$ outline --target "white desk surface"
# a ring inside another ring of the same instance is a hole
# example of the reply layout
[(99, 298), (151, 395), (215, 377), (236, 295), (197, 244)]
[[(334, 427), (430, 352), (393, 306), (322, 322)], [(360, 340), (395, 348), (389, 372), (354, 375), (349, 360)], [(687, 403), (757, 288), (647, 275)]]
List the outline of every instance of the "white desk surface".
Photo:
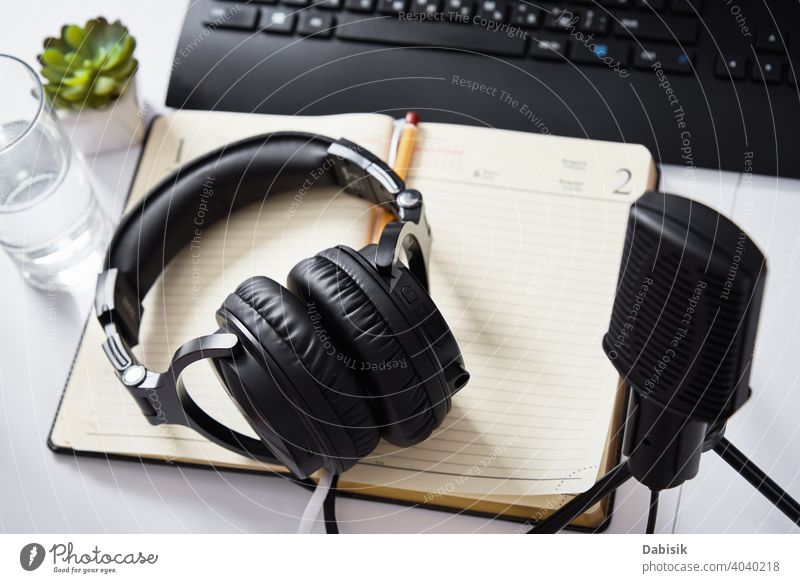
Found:
[[(92, 299), (91, 287), (69, 295), (38, 292), (26, 285), (10, 260), (0, 252), (0, 317), (5, 335), (0, 350), (0, 466), (0, 531), (14, 532), (293, 532), (309, 494), (282, 480), (252, 475), (52, 454), (45, 442)], [(700, 170), (692, 184), (678, 167), (664, 167), (662, 189), (694, 197), (733, 218), (756, 240), (769, 259), (769, 276), (752, 379), (753, 398), (729, 423), (728, 437), (784, 487), (800, 499), (800, 309), (800, 181), (755, 177), (750, 185), (738, 175)], [(123, 19), (138, 40), (139, 92), (154, 111), (163, 109), (170, 70), (186, 5), (186, 1), (120, 0), (0, 0), (0, 52), (10, 52), (33, 64), (43, 38), (56, 33), (64, 22), (80, 22), (97, 15)], [(796, 528), (713, 454), (705, 455), (699, 476), (681, 489), (663, 493), (658, 528), (662, 532), (798, 532)], [(343, 532), (515, 532), (517, 524), (372, 502), (340, 499), (338, 509)], [(111, 154), (89, 161), (98, 190), (108, 208), (118, 215), (131, 180), (138, 151)], [(628, 484), (619, 491), (611, 532), (643, 532), (649, 493), (638, 485)]]

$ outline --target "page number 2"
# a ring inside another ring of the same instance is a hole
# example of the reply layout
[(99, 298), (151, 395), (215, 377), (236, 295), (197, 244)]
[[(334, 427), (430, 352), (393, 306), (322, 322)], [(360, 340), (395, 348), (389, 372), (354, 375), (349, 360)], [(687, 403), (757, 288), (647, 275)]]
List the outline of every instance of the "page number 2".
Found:
[(613, 192), (615, 194), (627, 195), (630, 194), (630, 190), (628, 189), (628, 185), (632, 177), (632, 174), (630, 170), (625, 168), (621, 168), (616, 171), (616, 181), (617, 185)]

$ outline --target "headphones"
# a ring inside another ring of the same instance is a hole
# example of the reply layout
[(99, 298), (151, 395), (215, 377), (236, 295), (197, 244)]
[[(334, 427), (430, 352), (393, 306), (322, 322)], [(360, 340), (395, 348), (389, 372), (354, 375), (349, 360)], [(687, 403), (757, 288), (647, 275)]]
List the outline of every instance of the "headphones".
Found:
[[(229, 145), (187, 164), (161, 182), (123, 219), (110, 244), (105, 271), (98, 278), (94, 310), (107, 336), (102, 346), (117, 375), (153, 425), (172, 424), (189, 427), (219, 445), (264, 462), (283, 465), (302, 480), (321, 467), (338, 475), (372, 452), (381, 437), (403, 448), (422, 442), (442, 423), (451, 406), (451, 398), (470, 378), (454, 336), (428, 293), (427, 267), (432, 240), (420, 192), (406, 189), (402, 180), (379, 159), (350, 141), (296, 132), (280, 132), (258, 136)], [(396, 218), (382, 230), (379, 242), (358, 251), (340, 244), (301, 261), (289, 272), (286, 288), (268, 277), (251, 276), (229, 295), (216, 313), (217, 332), (188, 341), (175, 352), (167, 372), (148, 371), (134, 356), (143, 310), (142, 301), (165, 266), (197, 234), (194, 219), (201, 197), (206, 205), (205, 226), (273, 193), (311, 184), (333, 186), (385, 208)], [(209, 358), (220, 381), (259, 439), (234, 431), (205, 413), (189, 396), (180, 375), (188, 365)]]

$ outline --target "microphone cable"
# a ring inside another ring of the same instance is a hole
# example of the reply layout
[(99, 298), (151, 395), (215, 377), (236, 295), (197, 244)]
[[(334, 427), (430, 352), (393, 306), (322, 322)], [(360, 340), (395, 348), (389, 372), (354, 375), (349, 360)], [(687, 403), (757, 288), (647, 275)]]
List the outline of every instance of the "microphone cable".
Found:
[(651, 490), (650, 501), (646, 530), (646, 534), (653, 534), (655, 530), (657, 515), (659, 496), (659, 490)]
[(323, 508), (326, 531), (326, 534), (339, 534), (335, 505), (336, 501), (337, 488), (339, 479), (339, 475), (337, 474), (333, 476), (332, 483), (324, 502)]

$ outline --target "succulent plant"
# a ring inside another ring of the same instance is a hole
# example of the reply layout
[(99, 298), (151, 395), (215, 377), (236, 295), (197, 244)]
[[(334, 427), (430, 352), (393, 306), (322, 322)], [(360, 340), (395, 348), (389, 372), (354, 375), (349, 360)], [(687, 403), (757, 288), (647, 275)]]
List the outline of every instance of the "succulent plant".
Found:
[(133, 56), (136, 42), (121, 21), (110, 23), (103, 17), (88, 20), (84, 26), (66, 25), (62, 28), (60, 38), (47, 38), (44, 42), (44, 49), (38, 60), (42, 66), (41, 73), (46, 80), (45, 91), (48, 99), (56, 108), (78, 110), (86, 108), (101, 109), (107, 107), (124, 93), (139, 64)]

